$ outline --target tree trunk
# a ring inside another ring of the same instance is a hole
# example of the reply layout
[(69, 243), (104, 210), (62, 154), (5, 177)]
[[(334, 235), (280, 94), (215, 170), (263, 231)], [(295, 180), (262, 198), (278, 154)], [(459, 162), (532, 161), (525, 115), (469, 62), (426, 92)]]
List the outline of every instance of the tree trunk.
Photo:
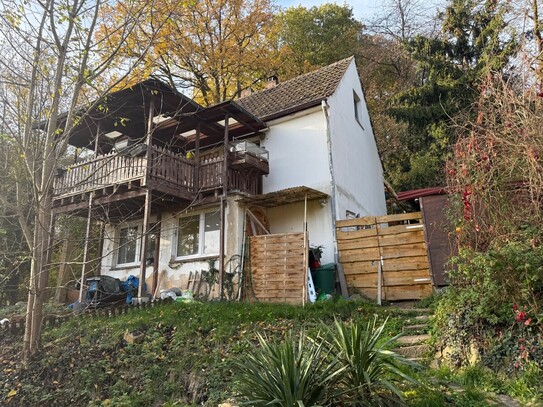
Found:
[(54, 300), (56, 303), (63, 304), (66, 302), (66, 298), (67, 292), (66, 285), (70, 279), (70, 275), (72, 274), (72, 268), (70, 262), (72, 261), (74, 245), (73, 244), (73, 237), (69, 232), (63, 242), (62, 252), (62, 256), (60, 262), (57, 285), (55, 292)]

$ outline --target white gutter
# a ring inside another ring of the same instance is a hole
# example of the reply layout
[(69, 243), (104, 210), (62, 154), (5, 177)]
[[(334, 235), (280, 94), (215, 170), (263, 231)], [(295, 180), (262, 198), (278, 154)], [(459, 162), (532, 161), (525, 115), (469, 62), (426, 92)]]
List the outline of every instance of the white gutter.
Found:
[(331, 179), (331, 190), (330, 199), (332, 219), (333, 237), (334, 263), (339, 264), (339, 259), (337, 243), (336, 223), (337, 217), (337, 208), (336, 187), (334, 175), (333, 165), (332, 146), (330, 130), (329, 119), (329, 107), (326, 100), (323, 100), (321, 103), (322, 108), (325, 118), (327, 146), (328, 150), (329, 167)]

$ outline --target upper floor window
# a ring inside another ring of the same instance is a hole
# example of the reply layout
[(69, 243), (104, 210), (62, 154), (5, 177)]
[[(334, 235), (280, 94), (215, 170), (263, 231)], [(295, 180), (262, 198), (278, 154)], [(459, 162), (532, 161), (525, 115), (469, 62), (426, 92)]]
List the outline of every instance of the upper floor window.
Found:
[(357, 122), (363, 127), (362, 122), (361, 115), (362, 117), (362, 103), (360, 98), (354, 90), (353, 91), (353, 97), (354, 115)]
[(220, 225), (220, 213), (216, 211), (183, 217), (179, 219), (179, 223), (177, 245), (177, 257), (192, 257), (212, 255), (219, 255)]

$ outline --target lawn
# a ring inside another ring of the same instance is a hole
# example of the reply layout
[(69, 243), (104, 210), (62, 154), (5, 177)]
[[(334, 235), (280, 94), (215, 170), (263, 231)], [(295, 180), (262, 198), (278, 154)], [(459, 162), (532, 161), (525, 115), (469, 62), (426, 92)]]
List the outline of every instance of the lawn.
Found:
[[(399, 312), (394, 307), (378, 307), (368, 302), (339, 300), (314, 304), (303, 307), (284, 305), (206, 302), (183, 303), (165, 302), (144, 310), (135, 310), (127, 315), (108, 317), (77, 316), (56, 328), (46, 328), (43, 337), (43, 350), (39, 357), (24, 367), (20, 362), (21, 336), (0, 331), (0, 368), (3, 373), (0, 383), (0, 399), (12, 406), (85, 406), (214, 406), (234, 400), (235, 362), (255, 346), (259, 333), (270, 342), (283, 340), (288, 334), (316, 333), (337, 320), (367, 322), (377, 316), (380, 321), (388, 320), (384, 334), (388, 338), (400, 333), (409, 313)], [(469, 405), (471, 400), (479, 400), (479, 405), (486, 405), (486, 397), (471, 387), (467, 391), (459, 392), (443, 385), (454, 379), (452, 375), (433, 378), (430, 370), (424, 369), (416, 374), (423, 383), (419, 386), (407, 385), (402, 388), (409, 406)], [(137, 336), (143, 334), (141, 343), (127, 343), (128, 333)]]

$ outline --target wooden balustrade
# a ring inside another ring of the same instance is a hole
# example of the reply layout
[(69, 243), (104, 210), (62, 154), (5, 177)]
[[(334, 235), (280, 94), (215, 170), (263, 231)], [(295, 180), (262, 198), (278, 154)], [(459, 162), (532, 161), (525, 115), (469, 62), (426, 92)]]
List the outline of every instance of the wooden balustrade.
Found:
[(62, 169), (62, 173), (57, 176), (54, 183), (54, 196), (69, 195), (73, 195), (90, 191), (121, 183), (139, 179), (145, 175), (146, 161), (146, 157), (136, 157), (124, 156), (113, 152), (108, 154), (95, 157)]
[[(153, 145), (148, 155), (150, 161), (148, 166), (146, 156), (137, 156), (123, 155), (113, 152), (86, 160), (69, 166), (61, 170), (54, 182), (54, 196), (59, 197), (65, 197), (138, 180), (142, 183), (147, 175), (151, 184), (156, 183), (166, 184), (174, 188), (182, 188), (193, 193), (199, 193), (214, 190), (222, 187), (224, 175), (223, 159), (222, 155), (210, 154), (203, 156), (198, 170), (194, 160), (185, 158), (166, 149)], [(230, 169), (228, 177), (228, 188), (254, 194), (259, 192), (259, 176), (255, 174), (251, 176), (245, 171)]]
[(192, 191), (194, 190), (194, 180), (195, 162), (180, 156), (164, 148), (153, 146), (151, 150), (149, 172), (150, 178), (173, 184), (175, 186), (180, 186)]
[(224, 169), (224, 166), (222, 156), (214, 157), (204, 158), (201, 163), (199, 169), (199, 182), (200, 190), (203, 191), (219, 188), (223, 185), (222, 181)]

